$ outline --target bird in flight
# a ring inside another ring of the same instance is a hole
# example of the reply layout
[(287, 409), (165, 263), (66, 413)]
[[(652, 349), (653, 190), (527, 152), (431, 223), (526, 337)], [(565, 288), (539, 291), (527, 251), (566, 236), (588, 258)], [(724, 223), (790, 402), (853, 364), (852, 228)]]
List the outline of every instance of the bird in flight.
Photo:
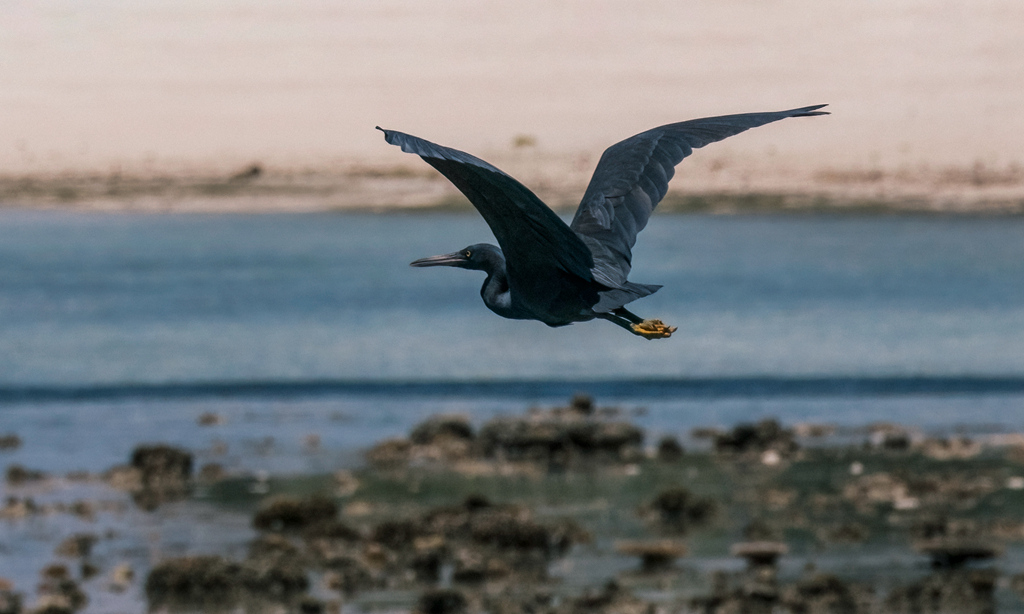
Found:
[(487, 275), (480, 292), (485, 305), (497, 315), (511, 319), (538, 320), (552, 327), (596, 319), (606, 320), (646, 339), (668, 338), (677, 329), (656, 319), (643, 319), (624, 308), (628, 303), (656, 292), (662, 286), (633, 283), (626, 279), (631, 269), (631, 249), (659, 201), (665, 196), (675, 166), (696, 149), (755, 127), (787, 118), (825, 115), (821, 104), (786, 111), (729, 115), (691, 120), (662, 126), (638, 134), (609, 147), (602, 156), (572, 220), (568, 225), (524, 185), (494, 166), (472, 155), (397, 131), (382, 129), (386, 142), (419, 156), (453, 183), (477, 209), (491, 229), (500, 246), (480, 242), (452, 253), (419, 259), (410, 264), (415, 267), (447, 266), (484, 271)]

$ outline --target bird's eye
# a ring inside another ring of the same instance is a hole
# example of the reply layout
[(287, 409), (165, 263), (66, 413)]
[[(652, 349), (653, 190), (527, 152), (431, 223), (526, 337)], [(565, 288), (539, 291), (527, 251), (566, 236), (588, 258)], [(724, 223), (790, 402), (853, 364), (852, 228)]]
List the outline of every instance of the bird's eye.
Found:
[(471, 257), (471, 252), (468, 250), (467, 249), (464, 253), (464, 256), (467, 258)]

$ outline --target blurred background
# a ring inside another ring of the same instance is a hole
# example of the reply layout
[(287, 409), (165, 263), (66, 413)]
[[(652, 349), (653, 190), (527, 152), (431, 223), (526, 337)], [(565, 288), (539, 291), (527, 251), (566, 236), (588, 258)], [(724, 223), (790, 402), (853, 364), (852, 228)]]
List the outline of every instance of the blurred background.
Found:
[(1018, 183), (1024, 60), (1017, 51), (1023, 8), (1006, 0), (984, 0), (967, 6), (950, 0), (818, 4), (803, 0), (760, 2), (650, 2), (639, 6), (626, 1), (509, 3), (439, 2), (148, 2), (139, 6), (112, 0), (80, 5), (60, 1), (24, 2), (8, 0), (1, 34), (0, 164), (4, 173), (149, 173), (230, 171), (256, 161), (278, 171), (325, 170), (351, 162), (397, 164), (373, 126), (402, 130), (482, 154), (501, 155), (520, 137), (548, 155), (583, 157), (587, 172), (604, 146), (649, 127), (694, 117), (830, 103), (833, 117), (755, 133), (718, 145), (694, 163), (718, 169), (720, 188), (746, 184), (809, 188), (800, 182), (872, 182), (876, 192), (897, 174), (905, 182), (942, 171), (955, 184), (956, 172), (982, 167), (982, 180)]
[[(249, 516), (276, 496), (328, 494), (364, 541), (339, 547), (378, 584), (339, 590), (320, 554), (304, 551), (307, 608), (434, 612), (421, 582), (380, 562), (375, 523), (475, 494), (537, 508), (540, 519), (569, 514), (597, 537), (542, 561), (566, 609), (653, 602), (659, 608), (732, 607), (767, 586), (778, 608), (811, 607), (780, 594), (843, 594), (846, 611), (920, 611), (910, 595), (973, 588), (979, 601), (943, 601), (948, 611), (1024, 612), (1024, 216), (1024, 53), (1024, 5), (1010, 0), (818, 2), (787, 0), (432, 2), (126, 1), (0, 0), (0, 463), (6, 471), (0, 515), (0, 602), (20, 592), (26, 611), (58, 598), (87, 612), (136, 611), (158, 603), (145, 578), (169, 558), (207, 554), (249, 561), (267, 535)], [(518, 178), (564, 216), (571, 215), (605, 146), (656, 125), (712, 115), (785, 109), (821, 103), (832, 115), (775, 122), (697, 151), (679, 166), (667, 197), (637, 241), (630, 280), (665, 286), (630, 309), (680, 328), (670, 340), (645, 342), (601, 321), (560, 328), (499, 319), (480, 302), (480, 273), (411, 267), (409, 261), (494, 239), (485, 223), (453, 187), (420, 160), (386, 144), (376, 124), (477, 154)], [(476, 432), (530, 409), (528, 424), (633, 424), (643, 435), (606, 465), (531, 457), (528, 471), (478, 454), (476, 439), (452, 465), (449, 448), (409, 434), (432, 414), (459, 414), (453, 433)], [(643, 520), (669, 486), (714, 499), (711, 521), (679, 531)], [(692, 557), (654, 575), (636, 574), (635, 549), (620, 539), (683, 539)], [(153, 501), (144, 445), (160, 443), (159, 467), (190, 459), (180, 490)], [(731, 545), (742, 540), (786, 544), (780, 568), (746, 568)], [(405, 442), (399, 470), (364, 461), (363, 452), (389, 437)], [(442, 589), (466, 589), (450, 576), (467, 561), (443, 559)], [(949, 562), (962, 553), (997, 562), (964, 569)], [(83, 551), (63, 544), (81, 533), (97, 538)], [(301, 550), (313, 538), (270, 530)], [(89, 594), (86, 605), (72, 599), (67, 578)], [(603, 588), (606, 604), (573, 601)], [(468, 591), (464, 608), (483, 610), (480, 594)], [(396, 566), (412, 555), (395, 549), (384, 557)], [(665, 439), (680, 445), (679, 457), (661, 454)], [(611, 577), (630, 593), (609, 593)], [(302, 606), (290, 592), (281, 608)]]

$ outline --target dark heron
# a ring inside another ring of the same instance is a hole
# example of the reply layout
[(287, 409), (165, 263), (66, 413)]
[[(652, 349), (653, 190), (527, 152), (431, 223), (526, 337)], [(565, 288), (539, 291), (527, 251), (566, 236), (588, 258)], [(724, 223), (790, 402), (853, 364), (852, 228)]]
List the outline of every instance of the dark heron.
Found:
[(471, 202), (491, 228), (501, 248), (482, 242), (452, 253), (415, 260), (412, 267), (447, 266), (484, 271), (487, 275), (480, 292), (489, 310), (505, 318), (538, 320), (553, 327), (600, 318), (648, 339), (667, 338), (677, 329), (655, 319), (645, 320), (624, 308), (628, 303), (656, 292), (661, 286), (634, 283), (626, 280), (631, 268), (631, 249), (659, 201), (664, 197), (675, 166), (695, 149), (756, 127), (786, 118), (824, 115), (821, 104), (787, 111), (719, 116), (665, 125), (638, 134), (608, 148), (603, 154), (571, 223), (567, 224), (526, 187), (489, 163), (463, 152), (396, 131), (381, 129), (387, 142), (420, 157), (450, 180)]

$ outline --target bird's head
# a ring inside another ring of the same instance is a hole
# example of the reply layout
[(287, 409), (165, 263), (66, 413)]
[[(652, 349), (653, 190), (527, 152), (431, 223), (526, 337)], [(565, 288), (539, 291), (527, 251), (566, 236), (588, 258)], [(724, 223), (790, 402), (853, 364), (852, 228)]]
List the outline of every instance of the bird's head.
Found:
[(469, 246), (452, 253), (422, 258), (411, 262), (409, 266), (418, 267), (448, 266), (474, 270), (482, 270), (489, 271), (493, 269), (495, 264), (504, 263), (504, 259), (499, 248), (489, 244), (482, 243)]

